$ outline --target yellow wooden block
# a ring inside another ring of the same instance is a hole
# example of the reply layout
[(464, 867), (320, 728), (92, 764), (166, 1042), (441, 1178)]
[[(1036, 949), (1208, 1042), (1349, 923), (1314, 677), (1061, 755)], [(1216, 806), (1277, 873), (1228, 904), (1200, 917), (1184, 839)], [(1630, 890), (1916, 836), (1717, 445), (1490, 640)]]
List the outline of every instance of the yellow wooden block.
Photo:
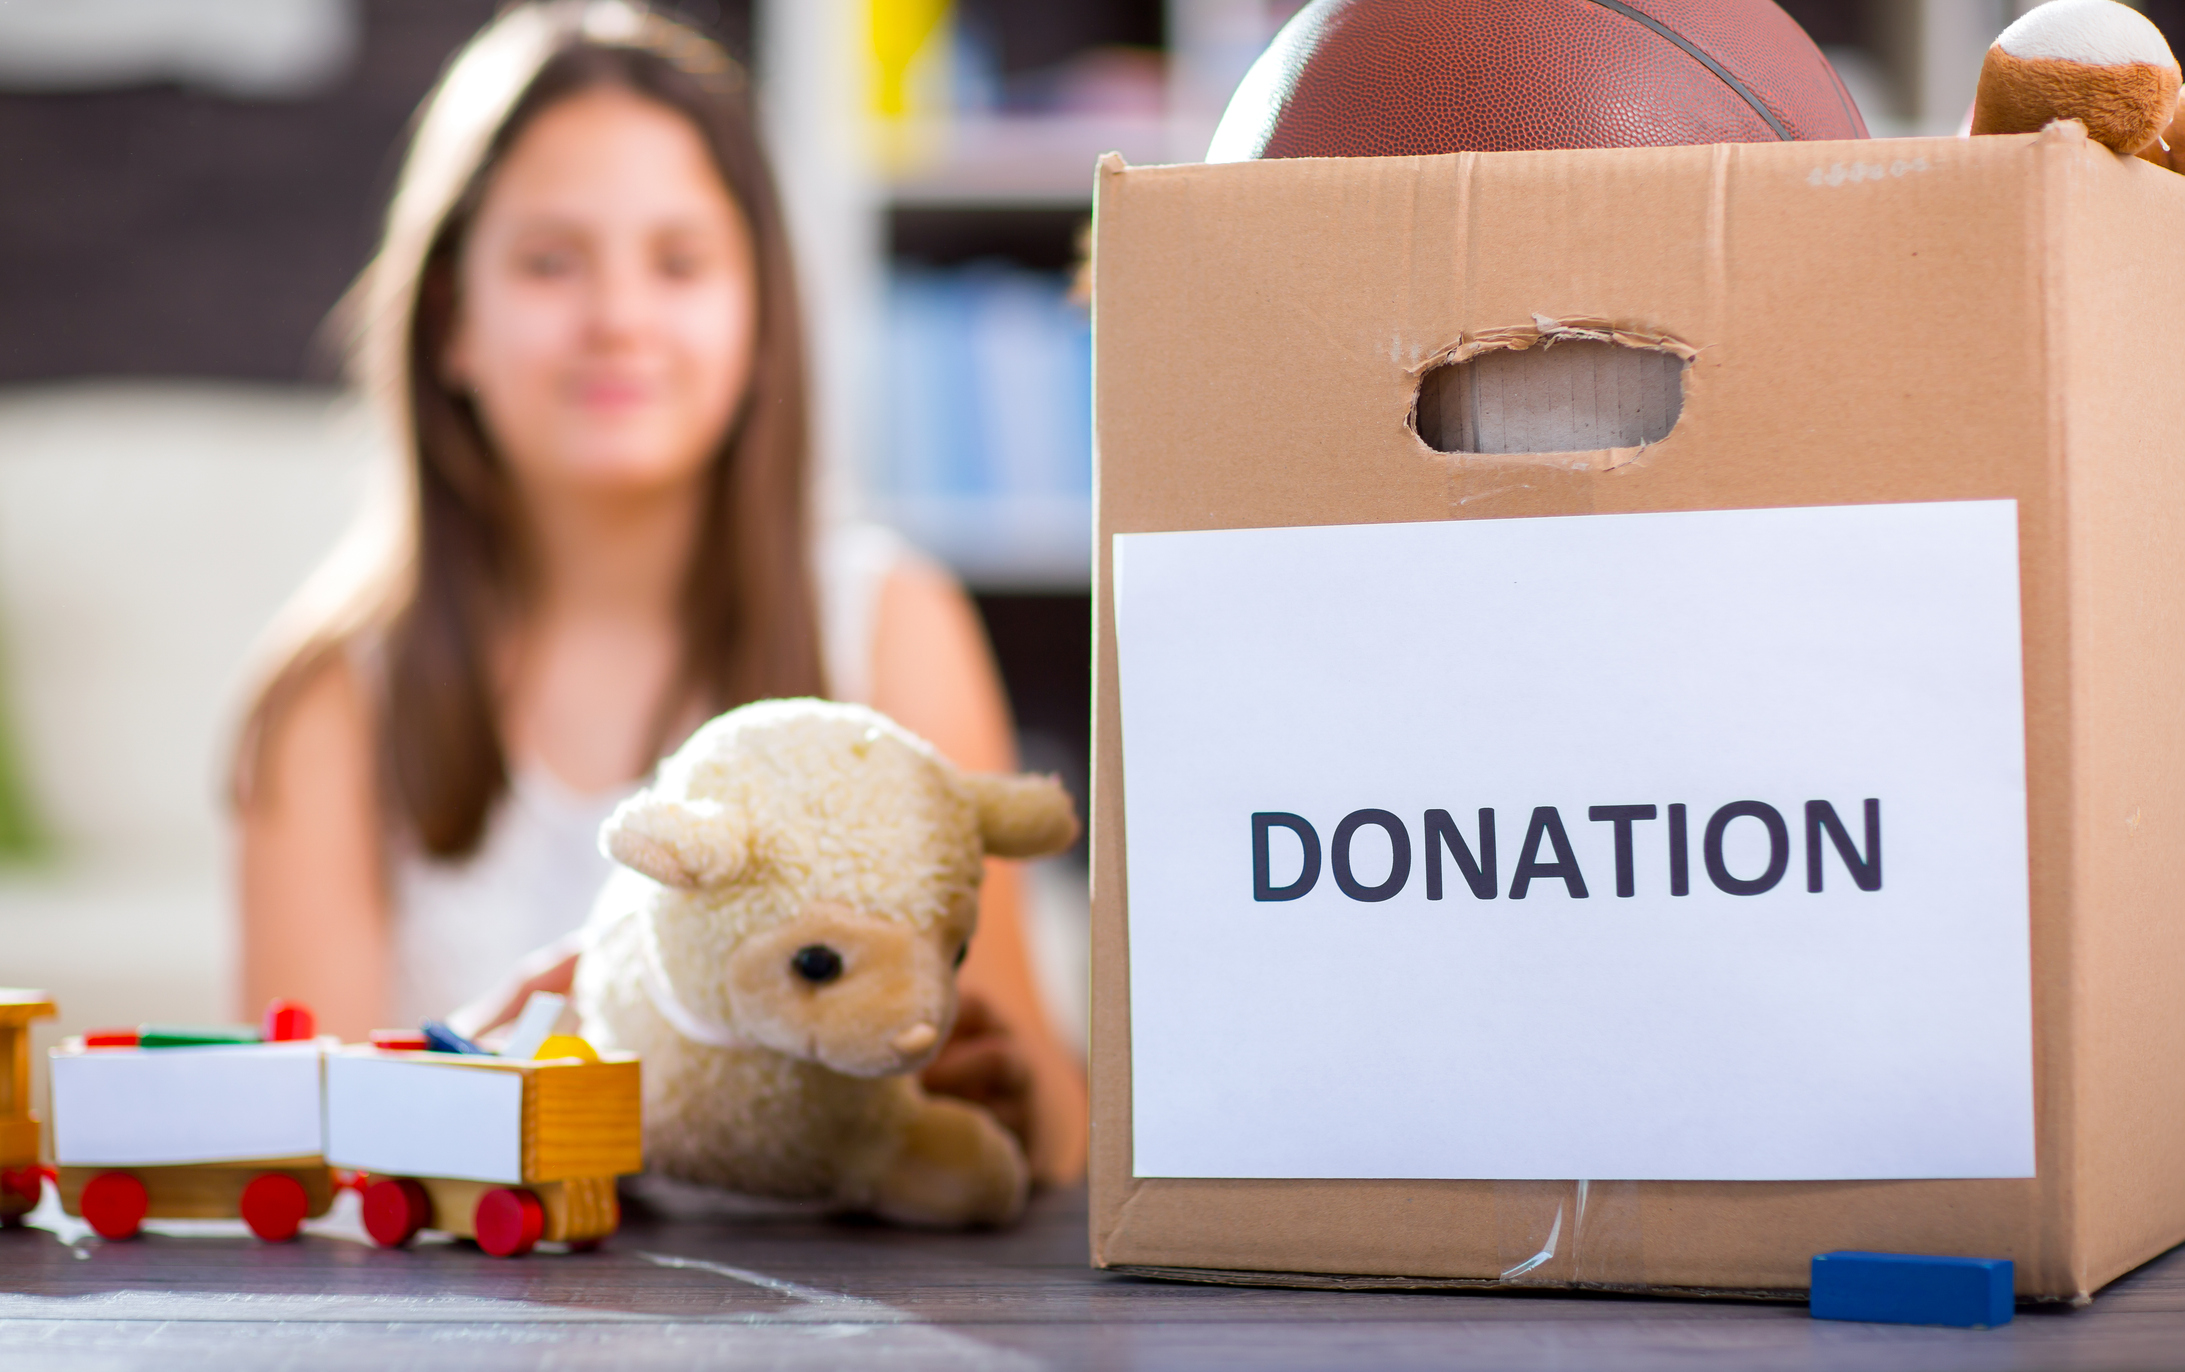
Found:
[(523, 1175), (529, 1182), (633, 1173), (642, 1170), (640, 1065), (633, 1055), (617, 1054), (598, 1062), (558, 1061), (527, 1064), (523, 1109)]
[(40, 1157), (40, 1123), (34, 1114), (26, 1118), (0, 1119), (0, 1169), (15, 1168), (37, 1162)]
[(600, 1060), (598, 1053), (586, 1039), (575, 1035), (550, 1035), (542, 1041), (537, 1051), (532, 1054), (533, 1059), (543, 1061), (567, 1058), (575, 1058), (588, 1062), (596, 1062)]
[(22, 988), (0, 987), (0, 1026), (22, 1026), (35, 1019), (54, 1017), (57, 1013), (56, 1004), (47, 992)]
[(80, 1217), (80, 1196), (91, 1179), (110, 1171), (126, 1172), (140, 1180), (147, 1190), (147, 1218), (198, 1219), (239, 1217), (242, 1190), (257, 1176), (267, 1173), (286, 1173), (302, 1184), (309, 1202), (307, 1217), (323, 1216), (333, 1201), (332, 1171), (317, 1157), (294, 1157), (251, 1162), (119, 1167), (91, 1166), (59, 1168), (59, 1186), (64, 1213)]
[[(53, 1016), (57, 1013), (54, 1001), (45, 991), (0, 987), (0, 1130), (35, 1120), (30, 1110), (30, 1021)], [(15, 1156), (17, 1151), (7, 1141), (7, 1135), (0, 1132), (0, 1162)], [(25, 1160), (35, 1160), (38, 1148), (34, 1124)]]

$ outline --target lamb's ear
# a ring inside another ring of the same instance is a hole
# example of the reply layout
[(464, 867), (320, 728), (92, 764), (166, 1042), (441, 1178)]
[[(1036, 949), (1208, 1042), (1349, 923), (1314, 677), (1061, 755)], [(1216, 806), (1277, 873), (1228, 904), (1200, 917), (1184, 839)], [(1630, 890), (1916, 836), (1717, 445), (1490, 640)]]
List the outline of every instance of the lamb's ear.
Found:
[(600, 847), (609, 858), (667, 885), (690, 889), (726, 884), (740, 878), (752, 864), (749, 825), (742, 813), (710, 800), (672, 800), (643, 792), (623, 802), (600, 830)]
[(1078, 837), (1079, 827), (1071, 798), (1057, 777), (1023, 774), (966, 773), (961, 780), (977, 808), (985, 851), (994, 857), (1025, 858), (1042, 856), (1066, 850)]

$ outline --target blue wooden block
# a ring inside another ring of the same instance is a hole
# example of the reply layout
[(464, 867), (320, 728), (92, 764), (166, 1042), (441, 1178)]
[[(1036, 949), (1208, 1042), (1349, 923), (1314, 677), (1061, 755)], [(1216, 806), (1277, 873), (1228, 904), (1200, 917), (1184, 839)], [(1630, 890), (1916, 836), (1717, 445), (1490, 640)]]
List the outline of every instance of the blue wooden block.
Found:
[(428, 1020), (421, 1025), (421, 1031), (427, 1042), (429, 1051), (448, 1053), (483, 1055), (487, 1051), (459, 1034), (440, 1021)]
[(1815, 1255), (1811, 1261), (1811, 1316), (1822, 1319), (1981, 1328), (2007, 1324), (2013, 1317), (2013, 1263), (2009, 1260), (1848, 1251)]

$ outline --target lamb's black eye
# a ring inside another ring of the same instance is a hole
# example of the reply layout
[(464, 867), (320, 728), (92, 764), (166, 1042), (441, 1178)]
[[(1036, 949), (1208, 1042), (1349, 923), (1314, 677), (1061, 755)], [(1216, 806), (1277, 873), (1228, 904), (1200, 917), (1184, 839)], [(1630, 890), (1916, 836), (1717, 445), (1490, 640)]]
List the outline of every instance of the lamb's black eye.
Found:
[(953, 961), (953, 967), (960, 969), (966, 959), (968, 952), (968, 939), (960, 945)]
[(842, 957), (833, 949), (823, 944), (812, 944), (799, 949), (790, 960), (791, 968), (797, 975), (814, 984), (823, 984), (834, 980), (842, 972)]

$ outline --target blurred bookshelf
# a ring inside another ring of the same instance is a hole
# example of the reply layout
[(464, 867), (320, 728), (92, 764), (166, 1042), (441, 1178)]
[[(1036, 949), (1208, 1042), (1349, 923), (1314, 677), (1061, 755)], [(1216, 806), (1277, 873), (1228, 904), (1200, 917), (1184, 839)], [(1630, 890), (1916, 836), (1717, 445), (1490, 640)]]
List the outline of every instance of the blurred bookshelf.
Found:
[[(1195, 159), (1207, 129), (1178, 121), (1170, 89), (1178, 7), (1155, 0), (960, 0), (944, 5), (910, 73), (903, 108), (874, 113), (887, 146), (868, 166), (876, 216), (879, 407), (867, 420), (856, 481), (870, 509), (944, 562), (983, 596), (1084, 595), (1092, 558), (1092, 413), (1089, 302), (1071, 294), (1087, 241), (1095, 161), (1111, 150), (1138, 164)], [(1263, 39), (1286, 14), (1247, 0), (1255, 37)]]
[(949, 121), (923, 133), (922, 139), (940, 149), (932, 161), (890, 177), (886, 191), (890, 205), (1014, 209), (1029, 206), (1089, 206), (1094, 163), (1103, 152), (1118, 151), (1133, 165), (1197, 159), (1205, 144), (1178, 146), (1180, 131), (1161, 115), (1026, 115), (982, 114)]
[[(754, 17), (763, 73), (782, 102), (776, 124), (789, 138), (776, 152), (809, 266), (819, 349), (842, 362), (853, 393), (822, 396), (821, 427), (837, 491), (947, 563), (978, 594), (1085, 595), (1090, 585), (1093, 453), (1089, 303), (1073, 296), (1089, 225), (1096, 160), (1111, 151), (1138, 165), (1198, 159), (1231, 86), (1301, 0), (761, 0)], [(851, 115), (829, 131), (820, 91)]]
[(871, 496), (893, 523), (973, 585), (988, 590), (1083, 590), (1091, 557), (1092, 406), (1090, 320), (1082, 304), (1070, 298), (1071, 273), (1086, 210), (1013, 207), (898, 209), (891, 214), (882, 346), (887, 420), (867, 476)]

